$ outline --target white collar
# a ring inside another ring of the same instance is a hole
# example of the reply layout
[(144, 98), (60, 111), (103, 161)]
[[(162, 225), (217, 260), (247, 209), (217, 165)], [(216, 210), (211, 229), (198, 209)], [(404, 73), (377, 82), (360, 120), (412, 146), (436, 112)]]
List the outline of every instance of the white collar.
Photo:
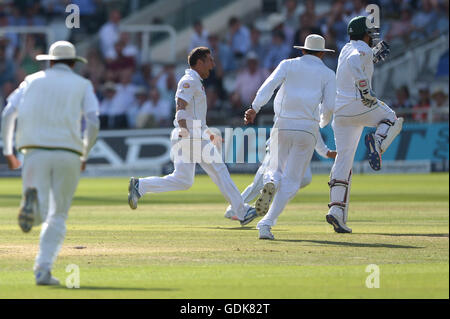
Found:
[(313, 55), (309, 54), (306, 54), (304, 55), (300, 58), (305, 59), (306, 57), (307, 61), (309, 59), (312, 61), (314, 61), (322, 63), (324, 62), (319, 58)]
[(195, 78), (196, 78), (202, 82), (203, 80), (201, 77), (198, 73), (198, 72), (190, 68), (191, 69), (186, 69), (185, 73), (194, 77)]
[(72, 72), (72, 69), (67, 65), (63, 63), (58, 63), (54, 65), (52, 65), (54, 66), (50, 68), (52, 69), (58, 69)]

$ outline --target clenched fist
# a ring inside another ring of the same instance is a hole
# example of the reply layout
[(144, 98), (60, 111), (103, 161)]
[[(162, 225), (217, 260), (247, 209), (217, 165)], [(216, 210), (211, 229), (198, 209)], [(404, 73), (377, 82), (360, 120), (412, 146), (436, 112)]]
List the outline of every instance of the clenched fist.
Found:
[(256, 111), (254, 109), (250, 108), (245, 112), (244, 123), (246, 125), (253, 123), (256, 117)]

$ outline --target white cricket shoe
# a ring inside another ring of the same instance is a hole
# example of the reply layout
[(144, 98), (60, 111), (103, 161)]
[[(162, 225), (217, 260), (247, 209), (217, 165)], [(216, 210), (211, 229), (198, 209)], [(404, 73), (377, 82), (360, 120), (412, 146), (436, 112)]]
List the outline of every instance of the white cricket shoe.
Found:
[(35, 273), (35, 277), (36, 285), (60, 285), (60, 284), (59, 280), (52, 276), (50, 271), (48, 270), (44, 270), (38, 269), (33, 273)]
[(273, 182), (269, 182), (267, 183), (266, 183), (261, 191), (261, 194), (255, 204), (255, 208), (258, 215), (259, 216), (264, 216), (267, 212), (268, 211), (273, 198), (275, 194), (275, 185)]
[(137, 207), (138, 201), (141, 196), (139, 193), (139, 179), (137, 178), (131, 177), (129, 182), (128, 193), (128, 202), (131, 209), (136, 209)]
[(329, 212), (326, 216), (326, 221), (334, 227), (334, 231), (338, 233), (352, 233), (352, 229), (348, 227), (344, 221), (342, 209), (333, 209), (333, 207), (332, 207)]
[(230, 204), (227, 208), (226, 213), (225, 211), (224, 217), (232, 220), (236, 220), (238, 219), (235, 212), (234, 211), (231, 206)]
[(26, 188), (23, 201), (19, 211), (18, 220), (19, 225), (23, 232), (27, 233), (31, 230), (34, 222), (35, 215), (38, 211), (38, 205), (37, 192), (36, 188)]
[(273, 234), (271, 232), (271, 227), (267, 225), (260, 225), (262, 226), (258, 226), (259, 232), (259, 239), (275, 240), (273, 239), (275, 239)]

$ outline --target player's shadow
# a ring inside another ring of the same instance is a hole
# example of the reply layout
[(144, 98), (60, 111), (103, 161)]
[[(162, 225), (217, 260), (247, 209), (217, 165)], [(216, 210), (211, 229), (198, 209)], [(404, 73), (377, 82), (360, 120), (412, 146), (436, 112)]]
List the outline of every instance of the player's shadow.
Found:
[(389, 236), (400, 237), (443, 237), (441, 238), (449, 237), (449, 234), (447, 233), (373, 233), (373, 235)]
[(423, 248), (425, 247), (421, 247), (405, 245), (383, 244), (381, 243), (366, 243), (344, 242), (327, 241), (313, 240), (294, 240), (284, 239), (286, 240), (280, 239), (282, 240), (278, 239), (275, 241), (290, 242), (299, 242), (297, 243), (306, 242), (327, 245), (346, 246), (353, 247), (376, 248), (397, 248), (412, 249)]
[(242, 226), (236, 227), (221, 227), (217, 226), (219, 227), (195, 227), (198, 228), (212, 229), (217, 230), (256, 230), (256, 228), (254, 227), (249, 226), (245, 226), (241, 227)]
[[(122, 287), (100, 286), (87, 286), (81, 285), (80, 288), (71, 288), (74, 290), (88, 290), (93, 291), (91, 290), (118, 291), (151, 291), (164, 292), (177, 291), (180, 289), (174, 288), (159, 288), (157, 287), (153, 288), (131, 287)], [(71, 289), (64, 286), (50, 286), (50, 288), (55, 289)]]

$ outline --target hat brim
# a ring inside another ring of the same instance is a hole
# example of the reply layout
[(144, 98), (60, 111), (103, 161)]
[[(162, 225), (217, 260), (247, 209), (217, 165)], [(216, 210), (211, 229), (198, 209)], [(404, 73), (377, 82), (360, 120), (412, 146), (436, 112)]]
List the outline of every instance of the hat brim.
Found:
[(329, 49), (314, 49), (302, 46), (293, 46), (293, 48), (298, 49), (303, 49), (311, 51), (324, 52), (335, 52), (335, 50)]
[(88, 63), (87, 59), (78, 56), (72, 57), (58, 57), (50, 55), (44, 54), (40, 55), (37, 55), (36, 58), (37, 61), (52, 61), (69, 60), (73, 60), (78, 61), (84, 63)]

